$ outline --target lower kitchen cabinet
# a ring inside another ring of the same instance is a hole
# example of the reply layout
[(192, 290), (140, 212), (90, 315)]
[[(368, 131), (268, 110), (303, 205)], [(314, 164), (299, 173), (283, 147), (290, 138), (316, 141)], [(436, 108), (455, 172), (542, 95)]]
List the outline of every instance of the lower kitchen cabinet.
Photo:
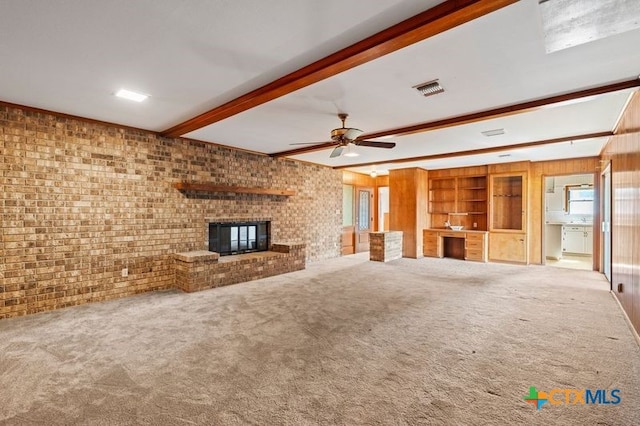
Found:
[(593, 231), (591, 226), (562, 226), (562, 252), (564, 253), (583, 254), (588, 255), (593, 253)]

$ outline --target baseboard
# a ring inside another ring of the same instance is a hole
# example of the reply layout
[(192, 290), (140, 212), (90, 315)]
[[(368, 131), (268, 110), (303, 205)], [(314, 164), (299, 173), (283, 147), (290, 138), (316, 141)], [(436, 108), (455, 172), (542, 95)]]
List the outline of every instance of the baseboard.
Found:
[(639, 335), (637, 330), (634, 328), (633, 324), (627, 314), (619, 300), (616, 296), (614, 292), (615, 291), (610, 290), (610, 293), (618, 305), (635, 339), (639, 347), (640, 345), (640, 335)]

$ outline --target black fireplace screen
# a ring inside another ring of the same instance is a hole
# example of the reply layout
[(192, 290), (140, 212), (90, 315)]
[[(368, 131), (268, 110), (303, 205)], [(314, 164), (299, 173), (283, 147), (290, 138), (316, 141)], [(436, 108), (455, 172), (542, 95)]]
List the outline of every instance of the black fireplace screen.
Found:
[(224, 223), (209, 223), (209, 251), (217, 252), (221, 255), (227, 255), (269, 250), (269, 231), (270, 223), (265, 220), (260, 222)]

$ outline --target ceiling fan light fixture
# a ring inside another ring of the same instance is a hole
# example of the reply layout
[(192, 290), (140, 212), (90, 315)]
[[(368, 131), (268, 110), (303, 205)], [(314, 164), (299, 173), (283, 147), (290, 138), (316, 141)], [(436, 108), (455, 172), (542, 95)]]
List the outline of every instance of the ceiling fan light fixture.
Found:
[(347, 144), (345, 152), (344, 152), (343, 156), (348, 157), (357, 157), (361, 154), (357, 153), (352, 147), (353, 145), (354, 144), (351, 143)]
[(414, 86), (412, 87), (419, 92), (425, 97), (433, 95), (444, 92), (444, 88), (439, 84), (439, 80), (437, 79), (431, 81)]

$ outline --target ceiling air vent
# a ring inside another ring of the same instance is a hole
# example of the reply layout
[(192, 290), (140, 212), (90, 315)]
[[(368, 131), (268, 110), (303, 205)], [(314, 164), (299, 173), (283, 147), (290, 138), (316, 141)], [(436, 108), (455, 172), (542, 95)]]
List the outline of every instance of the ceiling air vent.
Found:
[(433, 95), (444, 92), (444, 88), (440, 85), (437, 79), (412, 87), (418, 91), (425, 97)]

